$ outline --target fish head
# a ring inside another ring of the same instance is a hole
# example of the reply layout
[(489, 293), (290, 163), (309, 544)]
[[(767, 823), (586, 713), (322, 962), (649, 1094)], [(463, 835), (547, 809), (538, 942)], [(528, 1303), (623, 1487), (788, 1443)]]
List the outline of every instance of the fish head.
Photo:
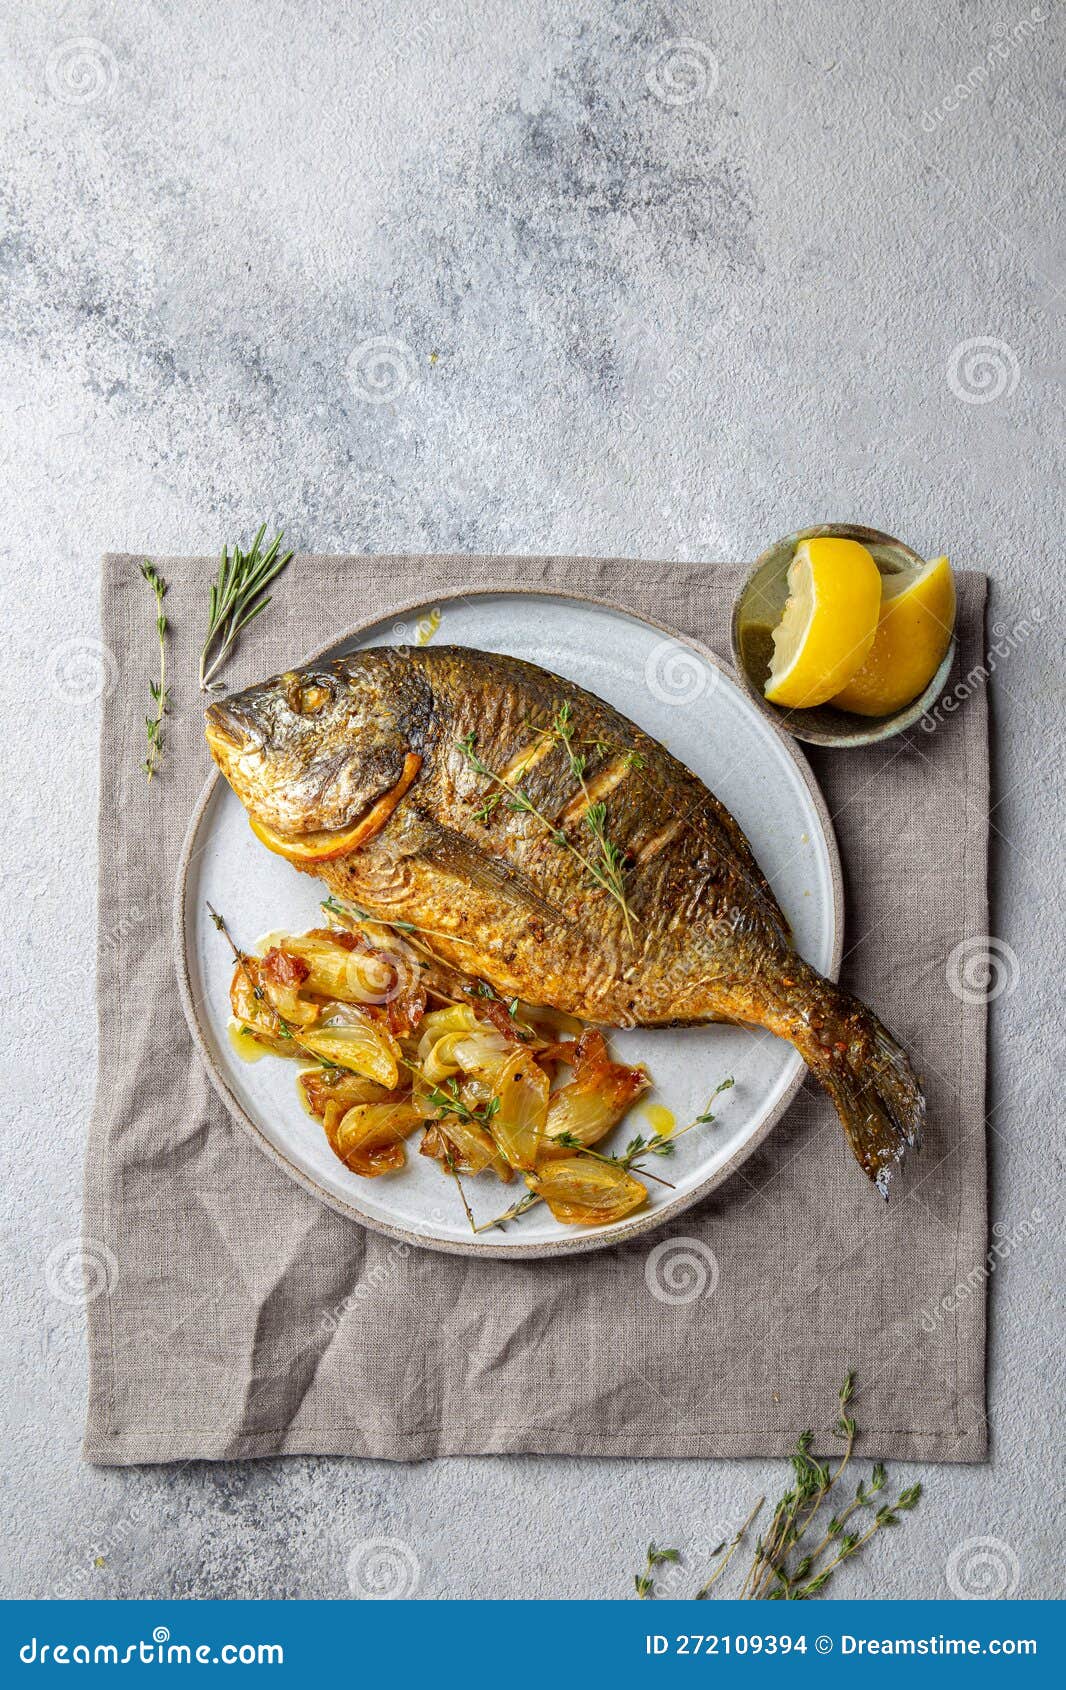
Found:
[(399, 651), (373, 650), (335, 661), (286, 672), (213, 703), (206, 710), (206, 737), (213, 758), (258, 830), (289, 842), (350, 831), (417, 773), (432, 711), (432, 696), (399, 660)]

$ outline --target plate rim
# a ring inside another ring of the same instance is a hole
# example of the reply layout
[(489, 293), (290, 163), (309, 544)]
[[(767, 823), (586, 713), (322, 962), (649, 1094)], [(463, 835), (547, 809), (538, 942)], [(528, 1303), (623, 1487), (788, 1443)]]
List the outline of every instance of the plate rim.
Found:
[[(521, 1245), (431, 1238), (403, 1226), (371, 1215), (327, 1190), (277, 1148), (231, 1090), (208, 1045), (201, 1027), (189, 975), (186, 924), (188, 882), (194, 859), (194, 843), (204, 813), (223, 776), (213, 767), (196, 801), (183, 838), (177, 866), (171, 928), (174, 967), (186, 1025), (208, 1077), (229, 1115), (246, 1131), (271, 1162), (318, 1201), (357, 1224), (409, 1246), (469, 1257), (516, 1261), (574, 1255), (625, 1245), (639, 1235), (656, 1231), (711, 1194), (745, 1162), (782, 1117), (803, 1084), (807, 1068), (796, 1052), (797, 1069), (781, 1096), (738, 1150), (703, 1182), (651, 1212), (599, 1234), (594, 1231)], [(815, 810), (827, 851), (831, 889), (831, 956), (826, 977), (836, 982), (843, 954), (844, 928), (843, 878), (839, 850), (830, 812), (807, 759), (796, 741), (756, 711), (729, 662), (720, 658), (701, 640), (610, 598), (545, 587), (488, 585), (404, 600), (382, 610), (297, 660), (296, 668), (313, 662), (392, 618), (411, 615), (415, 610), (456, 599), (465, 600), (506, 596), (558, 599), (602, 608), (634, 620), (686, 646), (734, 684), (744, 704), (773, 734), (799, 773)]]

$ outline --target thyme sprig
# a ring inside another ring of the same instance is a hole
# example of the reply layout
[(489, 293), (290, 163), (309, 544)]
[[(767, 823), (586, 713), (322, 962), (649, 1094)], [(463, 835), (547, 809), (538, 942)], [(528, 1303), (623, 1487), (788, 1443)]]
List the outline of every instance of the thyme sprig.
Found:
[(265, 552), (260, 550), (266, 529), (264, 522), (257, 533), (250, 549), (246, 551), (236, 544), (223, 546), (218, 574), (210, 589), (208, 628), (200, 659), (199, 680), (201, 691), (210, 690), (215, 683), (214, 677), (230, 655), (242, 630), (271, 603), (264, 590), (291, 561), (293, 551), (280, 555), (282, 532), (278, 533)]
[(331, 894), (321, 902), (319, 906), (329, 913), (365, 925), (374, 925), (391, 929), (405, 936), (419, 935), (440, 937), (457, 944), (468, 945), (474, 943), (454, 934), (417, 925), (408, 921), (378, 916), (355, 904), (342, 901)]
[(648, 1155), (664, 1157), (673, 1155), (677, 1140), (701, 1125), (713, 1124), (716, 1118), (711, 1107), (717, 1097), (723, 1092), (732, 1088), (735, 1082), (732, 1076), (727, 1076), (714, 1089), (704, 1110), (683, 1128), (669, 1134), (655, 1133), (648, 1139), (639, 1134), (630, 1140), (623, 1154), (608, 1159), (627, 1170), (636, 1164), (642, 1173), (647, 1174), (647, 1170), (639, 1167), (639, 1160)]
[[(581, 866), (594, 885), (608, 894), (621, 907), (628, 935), (632, 937), (632, 924), (635, 918), (628, 904), (621, 880), (622, 854), (604, 838), (613, 869), (600, 852), (599, 860), (592, 860), (552, 821), (535, 805), (520, 785), (513, 786), (485, 764), (476, 751), (476, 733), (472, 730), (455, 744), (473, 771), (492, 783), (495, 789), (474, 813), (475, 819), (485, 820), (500, 801), (512, 812), (530, 814), (545, 828), (554, 843), (567, 850)], [(597, 826), (605, 827), (605, 808), (603, 816), (597, 818)], [(489, 799), (495, 800), (487, 809)], [(594, 825), (593, 836), (598, 839)]]
[(170, 690), (166, 683), (166, 639), (168, 620), (163, 608), (163, 602), (168, 589), (168, 584), (150, 560), (144, 560), (140, 566), (140, 572), (154, 594), (156, 605), (156, 627), (159, 657), (159, 680), (149, 680), (149, 690), (155, 706), (155, 715), (146, 717), (146, 755), (143, 767), (147, 780), (151, 781), (158, 769), (164, 755), (164, 735), (163, 724), (170, 707)]
[(445, 1157), (445, 1167), (454, 1179), (471, 1231), (476, 1233), (478, 1229), (475, 1223), (474, 1216), (461, 1180), (458, 1168), (452, 1156), (449, 1152)]
[[(562, 1132), (553, 1136), (551, 1142), (555, 1145), (566, 1147), (611, 1166), (628, 1169), (632, 1163), (619, 1156), (605, 1155), (585, 1145), (580, 1138), (570, 1132)], [(652, 1179), (672, 1190), (676, 1188), (672, 1183), (642, 1168), (643, 1177)], [(650, 1150), (652, 1154), (662, 1155), (667, 1154), (667, 1149)], [(663, 1140), (664, 1145), (668, 1144), (669, 1140)]]
[[(899, 1525), (902, 1516), (916, 1507), (923, 1491), (920, 1482), (901, 1490), (894, 1502), (881, 1502), (866, 1529), (845, 1529), (858, 1511), (870, 1508), (888, 1483), (884, 1464), (876, 1463), (868, 1480), (860, 1480), (851, 1502), (830, 1517), (812, 1549), (803, 1550), (803, 1541), (815, 1526), (820, 1510), (842, 1478), (852, 1458), (857, 1432), (856, 1420), (847, 1410), (854, 1394), (855, 1374), (849, 1371), (838, 1393), (840, 1415), (833, 1430), (845, 1446), (835, 1468), (812, 1454), (813, 1432), (801, 1433), (791, 1458), (794, 1481), (776, 1504), (768, 1532), (757, 1540), (753, 1558), (739, 1592), (741, 1600), (806, 1600), (821, 1592), (839, 1566), (854, 1556), (882, 1530)], [(762, 1496), (731, 1542), (719, 1544), (711, 1559), (723, 1556), (695, 1597), (705, 1600), (763, 1505)], [(637, 1577), (638, 1594), (654, 1595), (653, 1585), (641, 1592), (640, 1579), (649, 1579), (651, 1564)]]
[(474, 1230), (478, 1233), (484, 1233), (498, 1228), (502, 1228), (508, 1223), (518, 1218), (530, 1209), (544, 1200), (538, 1193), (528, 1192), (507, 1210), (489, 1221), (477, 1225)]
[(482, 1103), (471, 1107), (461, 1097), (458, 1079), (446, 1079), (443, 1084), (429, 1087), (425, 1094), (426, 1101), (437, 1110), (436, 1119), (441, 1120), (450, 1115), (456, 1116), (459, 1120), (487, 1127), (499, 1109), (501, 1100), (498, 1096), (491, 1096)]
[(765, 1502), (765, 1496), (760, 1496), (746, 1519), (736, 1532), (731, 1540), (723, 1540), (712, 1553), (711, 1559), (714, 1561), (721, 1557), (703, 1586), (696, 1592), (695, 1600), (703, 1600), (708, 1598), (711, 1590), (725, 1569)]
[(552, 722), (552, 735), (565, 751), (571, 775), (577, 780), (586, 803), (583, 820), (594, 841), (598, 861), (604, 880), (622, 911), (628, 938), (632, 939), (633, 916), (626, 899), (623, 876), (625, 853), (610, 839), (607, 829), (607, 810), (605, 801), (593, 802), (586, 780), (587, 754), (576, 749), (574, 741), (575, 729), (571, 705), (565, 701), (557, 706)]
[(655, 1568), (663, 1564), (680, 1562), (680, 1552), (675, 1548), (660, 1548), (653, 1543), (647, 1547), (645, 1568), (642, 1573), (634, 1575), (634, 1583), (638, 1599), (650, 1599), (654, 1597), (654, 1582), (653, 1575)]

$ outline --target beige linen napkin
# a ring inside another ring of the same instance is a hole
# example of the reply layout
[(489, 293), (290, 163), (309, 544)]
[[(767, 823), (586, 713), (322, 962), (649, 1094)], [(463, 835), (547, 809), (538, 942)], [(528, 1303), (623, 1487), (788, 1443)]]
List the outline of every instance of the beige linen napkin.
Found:
[[(652, 1297), (645, 1276), (645, 1256), (661, 1235), (577, 1258), (510, 1262), (459, 1257), (400, 1245), (328, 1210), (267, 1161), (212, 1091), (185, 1028), (172, 961), (171, 908), (176, 864), (192, 807), (210, 768), (194, 677), (214, 559), (157, 559), (167, 581), (173, 703), (164, 768), (149, 787), (140, 768), (154, 648), (153, 607), (134, 556), (105, 558), (101, 614), (115, 682), (104, 704), (101, 772), (99, 951), (100, 1078), (87, 1155), (84, 1247), (99, 1265), (89, 1309), (91, 1380), (85, 1456), (107, 1465), (316, 1451), (408, 1460), (448, 1454), (540, 1452), (621, 1456), (748, 1456), (786, 1453), (799, 1429), (830, 1424), (836, 1385), (849, 1367), (858, 1369), (863, 1447), (871, 1455), (966, 1462), (984, 1457), (985, 1007), (946, 975), (955, 947), (987, 935), (988, 768), (985, 691), (980, 687), (936, 727), (870, 749), (811, 758), (837, 828), (846, 881), (845, 979), (913, 1049), (928, 1086), (927, 1143), (886, 1208), (854, 1166), (829, 1103), (811, 1081), (742, 1169), (667, 1232), (710, 1244), (720, 1268), (713, 1294), (671, 1306)], [(407, 605), (492, 586), (581, 592), (633, 608), (724, 651), (737, 568), (613, 560), (303, 556), (296, 559), (226, 673), (233, 687), (279, 670), (362, 622)], [(984, 576), (961, 577), (959, 671), (966, 676), (983, 654)]]

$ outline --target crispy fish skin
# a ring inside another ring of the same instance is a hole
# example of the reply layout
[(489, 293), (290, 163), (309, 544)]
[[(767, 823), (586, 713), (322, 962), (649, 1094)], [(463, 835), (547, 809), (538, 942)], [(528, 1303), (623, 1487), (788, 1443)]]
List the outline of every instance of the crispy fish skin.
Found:
[[(787, 923), (737, 821), (694, 775), (633, 723), (583, 689), (528, 663), (472, 648), (375, 648), (271, 679), (208, 707), (207, 737), (216, 762), (257, 825), (283, 854), (327, 846), (379, 806), (385, 823), (356, 849), (328, 860), (298, 862), (335, 892), (385, 919), (409, 921), (434, 932), (429, 942), (443, 960), (486, 979), (496, 990), (609, 1026), (662, 1026), (722, 1020), (763, 1026), (792, 1043), (832, 1097), (859, 1163), (883, 1193), (907, 1146), (918, 1143), (925, 1102), (907, 1057), (870, 1010), (812, 969), (792, 948)], [(625, 906), (592, 881), (578, 854), (593, 861), (594, 841), (584, 819), (588, 798), (605, 804), (608, 838), (624, 852)], [(584, 794), (553, 722), (561, 705), (569, 708), (574, 749), (586, 758)], [(382, 803), (417, 766), (417, 774), (394, 807)], [(476, 771), (470, 749), (497, 780)]]

